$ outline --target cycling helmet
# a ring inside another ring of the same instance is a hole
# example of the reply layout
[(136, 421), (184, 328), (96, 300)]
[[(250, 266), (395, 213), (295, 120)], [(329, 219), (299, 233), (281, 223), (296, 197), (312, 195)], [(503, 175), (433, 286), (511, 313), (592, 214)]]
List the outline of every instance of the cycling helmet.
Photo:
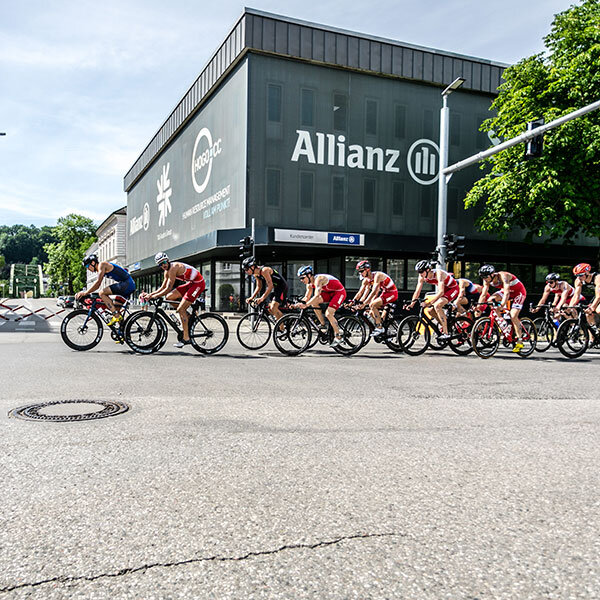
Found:
[(559, 281), (560, 277), (560, 275), (556, 273), (550, 273), (545, 277), (546, 282), (555, 281)]
[(432, 268), (431, 262), (428, 260), (420, 260), (422, 261), (418, 261), (415, 265), (415, 271), (419, 272), (419, 273)]
[(98, 263), (99, 261), (98, 256), (94, 253), (92, 253), (84, 258), (83, 261), (83, 266), (87, 268), (87, 266), (94, 262)]
[(591, 272), (591, 265), (587, 263), (580, 263), (573, 268), (573, 274), (577, 276), (577, 275), (584, 274)]
[(479, 275), (482, 277), (492, 276), (496, 271), (495, 267), (492, 265), (483, 265), (479, 270)]
[(256, 262), (255, 258), (251, 256), (246, 258), (242, 261), (242, 269), (245, 270), (252, 268), (252, 267), (256, 266)]
[(154, 259), (157, 266), (165, 262), (169, 262), (169, 258), (167, 254), (164, 252), (159, 252), (155, 255)]
[(363, 260), (358, 262), (355, 268), (356, 270), (360, 272), (364, 270), (371, 269), (371, 265), (369, 261), (365, 260)]
[(313, 274), (313, 268), (309, 265), (304, 265), (306, 266), (302, 266), (298, 269), (297, 274), (298, 277), (302, 277), (306, 275)]

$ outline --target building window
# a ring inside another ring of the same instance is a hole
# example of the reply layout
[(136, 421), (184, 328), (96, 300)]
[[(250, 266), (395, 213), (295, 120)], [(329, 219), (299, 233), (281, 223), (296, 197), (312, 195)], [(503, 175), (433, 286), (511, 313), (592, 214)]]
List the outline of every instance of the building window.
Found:
[(343, 212), (345, 209), (345, 178), (342, 176), (333, 175), (332, 180), (332, 210), (338, 212)]
[(312, 210), (313, 204), (313, 189), (314, 177), (313, 173), (307, 172), (300, 172), (300, 185), (299, 189), (300, 199), (300, 208), (304, 210)]
[(240, 309), (240, 267), (238, 263), (233, 267), (232, 263), (226, 263), (217, 261), (215, 264), (216, 286), (217, 295), (216, 296), (216, 310), (221, 311), (235, 311)]
[(280, 186), (281, 172), (277, 169), (268, 168), (266, 171), (266, 203), (267, 207), (277, 208), (280, 204)]
[(267, 92), (267, 117), (269, 122), (281, 122), (282, 102), (282, 88), (278, 85), (269, 84)]
[(363, 183), (363, 212), (367, 214), (371, 214), (375, 213), (376, 180), (372, 179), (365, 179)]
[(333, 111), (333, 122), (334, 130), (342, 131), (346, 131), (347, 127), (347, 97), (342, 94), (334, 94)]
[(377, 135), (377, 127), (378, 105), (376, 100), (367, 99), (365, 106), (365, 130), (366, 134), (373, 135)]
[(406, 110), (405, 106), (397, 105), (395, 106), (394, 125), (394, 133), (395, 137), (401, 139), (405, 138), (405, 128), (406, 114)]
[(388, 275), (392, 278), (398, 289), (405, 289), (404, 275), (405, 269), (405, 259), (388, 259), (387, 264), (386, 271)]
[(450, 144), (456, 146), (460, 146), (460, 141), (461, 119), (460, 114), (456, 113), (451, 113), (450, 118)]
[(304, 126), (314, 126), (314, 91), (309, 89), (301, 89), (301, 124)]
[(392, 205), (392, 215), (400, 217), (404, 215), (404, 183), (399, 181), (393, 182)]

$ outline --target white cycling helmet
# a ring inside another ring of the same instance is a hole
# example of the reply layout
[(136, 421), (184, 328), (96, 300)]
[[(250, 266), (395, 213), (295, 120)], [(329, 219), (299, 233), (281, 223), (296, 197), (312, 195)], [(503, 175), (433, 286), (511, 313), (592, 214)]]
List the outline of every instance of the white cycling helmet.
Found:
[(165, 262), (169, 262), (169, 258), (167, 254), (164, 252), (159, 252), (155, 255), (154, 259), (157, 266)]

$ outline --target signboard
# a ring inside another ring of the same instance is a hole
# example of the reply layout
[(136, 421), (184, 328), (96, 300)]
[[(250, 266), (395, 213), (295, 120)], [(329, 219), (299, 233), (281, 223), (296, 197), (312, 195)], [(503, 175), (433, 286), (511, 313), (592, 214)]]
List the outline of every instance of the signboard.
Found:
[(315, 244), (327, 244), (359, 246), (364, 246), (364, 234), (348, 233), (337, 233), (318, 231), (297, 230), (283, 229), (274, 229), (274, 240), (280, 242), (304, 243)]
[(127, 234), (128, 262), (134, 263), (153, 255), (158, 251), (166, 251), (215, 230), (246, 227), (246, 207), (247, 64), (244, 62), (158, 158), (128, 193), (128, 215)]

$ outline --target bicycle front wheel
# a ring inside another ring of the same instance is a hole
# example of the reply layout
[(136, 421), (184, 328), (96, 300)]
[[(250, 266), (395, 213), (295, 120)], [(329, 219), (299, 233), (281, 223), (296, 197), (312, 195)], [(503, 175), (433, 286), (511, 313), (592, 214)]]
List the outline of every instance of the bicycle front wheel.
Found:
[(271, 336), (272, 327), (270, 320), (265, 316), (254, 313), (250, 313), (241, 318), (238, 324), (236, 332), (238, 340), (243, 347), (252, 350), (257, 350), (263, 348), (268, 342)]
[(125, 321), (124, 330), (124, 338), (129, 347), (135, 352), (141, 354), (150, 354), (159, 350), (166, 340), (167, 334), (167, 329), (165, 324), (162, 319), (153, 312), (147, 311), (138, 311), (132, 315)]
[(280, 352), (289, 356), (296, 356), (302, 353), (309, 347), (312, 337), (311, 325), (305, 318), (301, 318), (295, 314), (289, 314), (284, 316), (275, 323), (273, 334), (273, 340), (275, 345)]
[(480, 357), (486, 359), (494, 355), (498, 349), (500, 343), (501, 333), (496, 323), (492, 324), (490, 317), (482, 317), (475, 322), (471, 331), (471, 345), (476, 354)]
[(520, 319), (522, 331), (522, 342), (524, 346), (518, 353), (519, 356), (524, 357), (530, 356), (536, 348), (537, 342), (537, 331), (533, 322), (530, 318), (524, 317)]
[(66, 345), (75, 350), (80, 351), (88, 350), (96, 346), (101, 340), (103, 333), (103, 326), (99, 317), (95, 313), (89, 314), (87, 309), (78, 309), (69, 313), (62, 321), (60, 330), (62, 339)]
[(397, 353), (403, 352), (402, 346), (398, 343), (398, 339), (399, 321), (393, 318), (389, 318), (385, 326), (384, 341), (388, 348)]
[(229, 328), (224, 318), (217, 314), (208, 312), (200, 314), (190, 322), (189, 326), (190, 340), (193, 347), (199, 352), (205, 354), (213, 354), (219, 351), (224, 347), (228, 340), (229, 334)]
[(533, 323), (537, 332), (537, 338), (536, 351), (540, 352), (544, 352), (552, 346), (554, 342), (557, 330), (555, 326), (542, 317), (534, 319)]
[(429, 326), (416, 315), (410, 315), (401, 321), (398, 328), (398, 344), (404, 352), (411, 356), (415, 356), (420, 355), (426, 351), (430, 344), (431, 335)]
[(578, 319), (566, 319), (559, 327), (556, 334), (556, 344), (560, 352), (566, 357), (570, 359), (578, 358), (584, 354), (588, 347), (589, 343), (589, 337), (588, 333), (580, 324)]
[(357, 317), (351, 316), (345, 316), (337, 319), (339, 329), (342, 339), (342, 343), (334, 347), (334, 350), (340, 354), (347, 355), (351, 355), (359, 351), (366, 344), (366, 333), (364, 325)]

